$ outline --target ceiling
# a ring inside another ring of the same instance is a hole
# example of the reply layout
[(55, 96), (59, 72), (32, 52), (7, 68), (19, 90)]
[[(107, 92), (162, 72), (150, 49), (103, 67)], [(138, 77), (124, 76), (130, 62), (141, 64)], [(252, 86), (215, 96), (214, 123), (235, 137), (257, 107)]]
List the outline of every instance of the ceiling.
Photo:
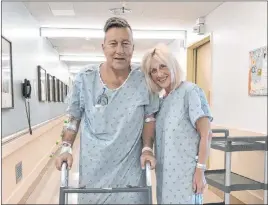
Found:
[[(124, 2), (126, 3), (118, 2), (24, 2), (24, 4), (30, 13), (39, 23), (40, 27), (69, 28), (78, 28), (76, 29), (87, 28), (102, 29), (106, 20), (114, 15), (108, 11), (112, 8), (118, 8), (123, 6), (132, 10), (132, 12), (124, 15), (123, 17), (127, 19), (133, 29), (142, 30), (189, 30), (194, 26), (197, 18), (205, 16), (211, 12), (221, 4), (221, 2)], [(58, 51), (60, 55), (103, 55), (101, 47), (102, 42), (102, 38), (87, 39), (83, 37), (48, 37), (48, 39), (54, 48)], [(135, 56), (141, 56), (143, 52), (157, 43), (162, 42), (169, 44), (177, 38), (174, 35), (174, 39), (139, 39), (135, 40)], [(69, 67), (75, 67), (87, 64), (89, 63), (85, 61), (65, 61)]]
[[(134, 29), (167, 29), (169, 30), (180, 29), (184, 30), (191, 27), (195, 23), (196, 19), (202, 16), (206, 16), (208, 14), (221, 4), (221, 2), (166, 2), (126, 2), (125, 4), (126, 8), (130, 8), (132, 12), (124, 16), (129, 22)], [(39, 21), (41, 26), (66, 27), (73, 27), (78, 28), (82, 27), (91, 28), (103, 28), (103, 24), (109, 17), (114, 16), (108, 10), (112, 8), (122, 7), (122, 2), (42, 2), (23, 2), (32, 15)], [(73, 11), (75, 15), (73, 16), (54, 16), (52, 11), (59, 11), (57, 10)]]

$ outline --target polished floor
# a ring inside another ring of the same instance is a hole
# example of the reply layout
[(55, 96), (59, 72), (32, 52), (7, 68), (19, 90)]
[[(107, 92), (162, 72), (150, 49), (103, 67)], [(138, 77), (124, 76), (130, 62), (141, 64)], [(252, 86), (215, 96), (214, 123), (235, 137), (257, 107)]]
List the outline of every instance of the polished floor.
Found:
[[(25, 200), (26, 205), (27, 204), (58, 204), (59, 202), (59, 196), (60, 176), (60, 172), (55, 169), (54, 164), (55, 163), (50, 163), (48, 168), (46, 172), (36, 186), (34, 190), (31, 193), (30, 192)], [(77, 140), (74, 145), (73, 153), (74, 157), (74, 163), (72, 168), (69, 173), (69, 185), (72, 186), (76, 186), (78, 183), (78, 150), (79, 140)], [(213, 193), (207, 189), (205, 192), (204, 197), (204, 203), (210, 203), (222, 201), (220, 198)], [(77, 194), (69, 194), (68, 201), (69, 204), (77, 204)], [(156, 204), (155, 195), (155, 191), (153, 191), (154, 204), (155, 202)], [(153, 183), (154, 187), (155, 183)], [(154, 173), (153, 176), (154, 178)]]

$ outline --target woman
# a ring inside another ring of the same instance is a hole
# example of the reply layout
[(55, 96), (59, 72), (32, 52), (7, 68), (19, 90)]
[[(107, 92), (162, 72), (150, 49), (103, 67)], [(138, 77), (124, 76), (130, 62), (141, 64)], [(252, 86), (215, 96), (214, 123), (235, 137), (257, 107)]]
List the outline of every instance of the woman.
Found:
[(144, 72), (147, 84), (152, 93), (157, 93), (164, 91), (164, 96), (162, 100), (161, 107), (156, 118), (156, 130), (155, 149), (157, 165), (156, 166), (157, 190), (157, 198), (158, 204), (198, 204), (202, 203), (202, 196), (205, 186), (205, 180), (204, 173), (209, 152), (211, 132), (210, 131), (210, 121), (212, 121), (209, 106), (203, 91), (195, 84), (181, 80), (181, 69), (176, 59), (163, 44), (150, 50), (145, 55), (142, 62), (142, 71)]

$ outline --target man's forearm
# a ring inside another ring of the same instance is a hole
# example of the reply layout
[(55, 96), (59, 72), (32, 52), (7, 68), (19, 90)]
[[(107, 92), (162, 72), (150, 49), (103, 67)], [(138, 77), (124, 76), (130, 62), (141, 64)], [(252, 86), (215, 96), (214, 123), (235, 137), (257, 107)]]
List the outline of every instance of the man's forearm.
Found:
[(69, 143), (72, 146), (75, 140), (77, 133), (79, 129), (80, 124), (80, 120), (78, 120), (72, 117), (71, 118), (70, 116), (69, 121), (64, 127), (63, 130), (63, 134), (62, 141), (65, 142)]
[(204, 117), (199, 119), (198, 119), (196, 123), (196, 127), (198, 132), (200, 136), (199, 150), (198, 157), (198, 162), (201, 164), (206, 164), (207, 159), (208, 159), (210, 148), (210, 132), (211, 128), (210, 127), (210, 123), (208, 119), (209, 118)]
[(68, 143), (72, 146), (75, 140), (77, 133), (71, 130), (64, 130), (62, 140), (63, 142), (67, 142)]

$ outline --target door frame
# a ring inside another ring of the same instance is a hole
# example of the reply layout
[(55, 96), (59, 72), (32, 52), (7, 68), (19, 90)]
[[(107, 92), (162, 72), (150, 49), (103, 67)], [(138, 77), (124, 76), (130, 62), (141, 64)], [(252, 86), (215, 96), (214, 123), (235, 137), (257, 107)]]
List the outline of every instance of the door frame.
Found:
[[(196, 83), (196, 65), (197, 61), (196, 56), (196, 49), (206, 44), (207, 43), (212, 42), (211, 39), (212, 33), (209, 34), (209, 35), (200, 40), (195, 42), (187, 47), (187, 75), (186, 80), (191, 82)], [(209, 105), (212, 106), (211, 97), (211, 90), (209, 90), (207, 98)], [(211, 69), (211, 76), (212, 74), (212, 52), (212, 46), (210, 46), (211, 54), (211, 63), (210, 61)], [(210, 80), (212, 84), (212, 79), (210, 79)]]
[[(195, 50), (199, 47), (200, 47), (205, 44), (209, 42), (211, 42), (211, 38), (210, 35), (198, 41), (187, 47), (187, 81), (190, 81), (195, 83), (196, 77), (196, 71), (195, 67), (196, 63), (196, 57)], [(211, 65), (212, 67), (212, 64)]]

